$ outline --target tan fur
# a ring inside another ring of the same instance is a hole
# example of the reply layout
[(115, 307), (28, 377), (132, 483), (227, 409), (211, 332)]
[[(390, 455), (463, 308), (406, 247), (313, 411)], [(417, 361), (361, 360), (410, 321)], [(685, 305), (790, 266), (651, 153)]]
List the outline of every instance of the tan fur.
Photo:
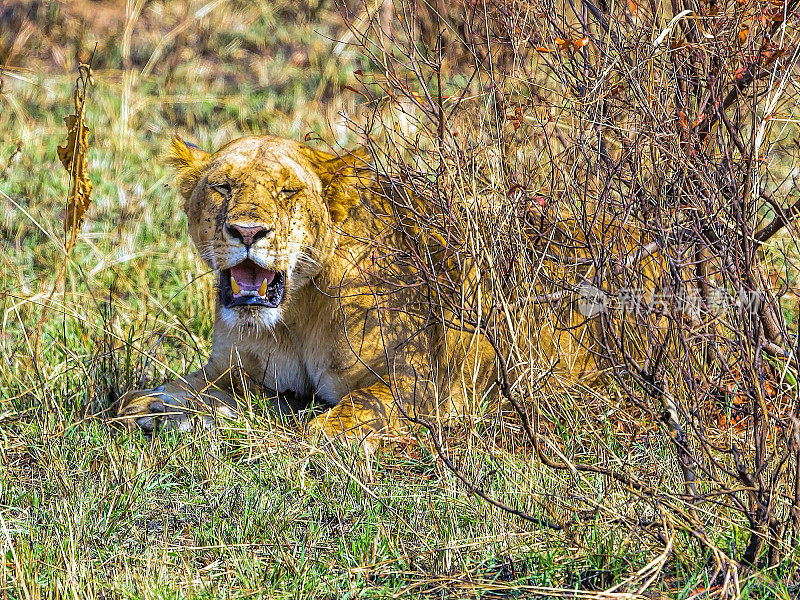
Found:
[[(441, 324), (455, 321), (441, 311), (424, 289), (402, 286), (403, 280), (413, 281), (413, 270), (395, 272), (395, 282), (388, 281), (380, 266), (394, 260), (392, 253), (407, 246), (395, 225), (406, 217), (400, 208), (361, 176), (359, 155), (339, 158), (284, 139), (263, 136), (238, 139), (210, 155), (174, 137), (169, 155), (189, 221), (189, 233), (204, 261), (218, 273), (248, 258), (268, 269), (287, 273), (285, 295), (278, 308), (225, 308), (218, 297), (210, 360), (202, 369), (153, 390), (132, 391), (122, 398), (119, 416), (148, 431), (161, 427), (187, 429), (197, 420), (211, 426), (214, 412), (235, 414), (242, 395), (251, 392), (308, 400), (313, 397), (333, 408), (313, 420), (311, 427), (330, 436), (347, 435), (361, 438), (376, 432), (399, 431), (407, 426), (406, 416), (441, 420), (475, 412), (496, 380), (494, 350), (481, 336)], [(589, 381), (599, 373), (593, 355), (572, 330), (565, 334), (564, 329), (580, 323), (569, 301), (560, 322), (540, 318), (512, 333), (531, 341), (539, 356), (520, 357), (527, 363), (550, 358), (563, 379)], [(225, 233), (226, 223), (273, 226), (274, 233), (254, 244), (248, 253), (243, 244)], [(436, 253), (436, 240), (424, 230), (416, 233), (431, 253)], [(232, 189), (228, 198), (218, 190), (223, 183)], [(276, 400), (277, 409), (291, 408)]]
[[(240, 396), (249, 391), (312, 398), (334, 407), (314, 420), (311, 427), (333, 436), (344, 433), (355, 436), (404, 428), (403, 412), (421, 418), (448, 418), (471, 411), (489, 385), (493, 354), (473, 333), (446, 332), (441, 325), (427, 323), (417, 290), (388, 290), (376, 270), (376, 257), (401, 243), (392, 224), (391, 203), (373, 191), (359, 173), (360, 156), (338, 158), (291, 141), (267, 136), (238, 139), (210, 155), (174, 137), (169, 156), (189, 220), (189, 231), (202, 259), (218, 272), (249, 258), (267, 269), (288, 273), (283, 301), (276, 309), (224, 308), (218, 298), (211, 356), (205, 368), (153, 390), (138, 390), (124, 395), (119, 413), (128, 423), (150, 430), (160, 426), (187, 429), (198, 415), (213, 413), (202, 420), (210, 426), (214, 410), (235, 414)], [(227, 236), (223, 225), (261, 223), (275, 228), (274, 234), (254, 244), (248, 255), (242, 243)], [(233, 190), (227, 200), (214, 188), (228, 183)], [(300, 190), (290, 199), (281, 189)]]

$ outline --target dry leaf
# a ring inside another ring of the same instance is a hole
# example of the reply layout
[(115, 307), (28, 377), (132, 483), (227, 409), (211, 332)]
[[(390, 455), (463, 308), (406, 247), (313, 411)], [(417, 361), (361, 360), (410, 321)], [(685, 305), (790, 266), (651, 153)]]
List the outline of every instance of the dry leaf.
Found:
[(84, 215), (90, 204), (90, 195), (93, 187), (87, 172), (87, 157), (89, 129), (83, 120), (82, 116), (70, 115), (64, 118), (68, 132), (65, 146), (58, 146), (57, 151), (62, 164), (70, 174), (71, 186), (68, 200), (65, 224), (66, 231), (73, 231), (73, 236), (82, 222)]
[(745, 23), (741, 28), (738, 34), (738, 40), (740, 45), (744, 45), (746, 43), (749, 33), (749, 28)]
[(572, 39), (565, 39), (557, 38), (554, 40), (559, 50), (565, 50), (569, 49), (572, 43)]
[(705, 113), (701, 113), (696, 117), (692, 123), (691, 128), (693, 129), (697, 127), (698, 125), (704, 121), (706, 117)]

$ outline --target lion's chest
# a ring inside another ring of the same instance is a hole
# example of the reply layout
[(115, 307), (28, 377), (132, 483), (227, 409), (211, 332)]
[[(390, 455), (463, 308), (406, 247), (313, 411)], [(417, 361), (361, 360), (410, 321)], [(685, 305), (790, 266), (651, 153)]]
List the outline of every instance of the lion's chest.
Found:
[(265, 388), (282, 393), (292, 392), (305, 397), (315, 396), (334, 405), (348, 392), (351, 386), (341, 369), (330, 353), (330, 345), (319, 339), (307, 335), (300, 337), (276, 329), (264, 336), (244, 340), (233, 336), (215, 336), (215, 354), (217, 359), (224, 358), (221, 354), (232, 354), (234, 363), (239, 363), (248, 375)]

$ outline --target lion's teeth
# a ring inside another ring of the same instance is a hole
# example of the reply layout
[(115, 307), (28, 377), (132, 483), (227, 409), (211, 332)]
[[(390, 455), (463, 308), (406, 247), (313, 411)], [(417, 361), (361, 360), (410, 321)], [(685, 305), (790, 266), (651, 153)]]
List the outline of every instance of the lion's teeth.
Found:
[(266, 295), (268, 285), (266, 280), (267, 279), (263, 280), (261, 285), (259, 288), (258, 293), (261, 297)]
[(239, 295), (241, 291), (241, 290), (234, 277), (231, 274), (230, 280), (231, 288), (233, 292), (234, 295)]

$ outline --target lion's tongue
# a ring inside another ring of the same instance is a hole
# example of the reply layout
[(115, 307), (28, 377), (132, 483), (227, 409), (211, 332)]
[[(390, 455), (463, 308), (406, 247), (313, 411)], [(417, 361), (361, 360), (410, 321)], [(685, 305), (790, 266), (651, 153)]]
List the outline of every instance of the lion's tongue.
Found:
[(266, 294), (266, 287), (271, 283), (275, 276), (275, 272), (263, 268), (248, 260), (231, 268), (231, 276), (235, 281), (240, 291), (233, 296), (240, 296), (244, 292), (251, 292), (255, 291), (262, 296)]

